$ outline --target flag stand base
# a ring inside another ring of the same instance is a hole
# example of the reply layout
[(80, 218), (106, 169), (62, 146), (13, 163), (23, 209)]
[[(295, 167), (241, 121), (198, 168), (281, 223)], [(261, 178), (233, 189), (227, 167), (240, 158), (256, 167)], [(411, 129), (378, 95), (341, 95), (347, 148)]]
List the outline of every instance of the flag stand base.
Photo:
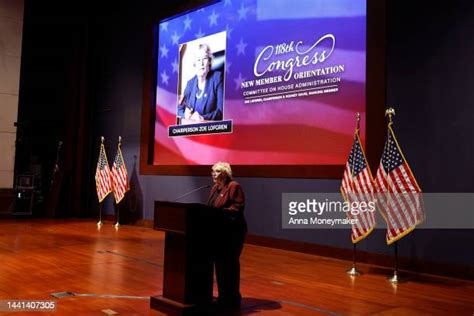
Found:
[(394, 275), (390, 277), (388, 277), (388, 281), (392, 284), (397, 284), (402, 282), (402, 281), (399, 277), (396, 270), (395, 272), (394, 270)]
[(351, 269), (347, 270), (346, 273), (351, 276), (360, 276), (361, 274), (361, 272), (360, 271), (356, 269), (355, 264)]

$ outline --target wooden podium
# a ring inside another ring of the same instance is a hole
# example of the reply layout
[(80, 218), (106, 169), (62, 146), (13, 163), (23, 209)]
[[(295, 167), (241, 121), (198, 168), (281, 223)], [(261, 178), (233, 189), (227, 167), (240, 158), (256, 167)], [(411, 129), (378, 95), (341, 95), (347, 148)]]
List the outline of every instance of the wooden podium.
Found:
[(193, 203), (194, 204), (159, 201), (155, 201), (154, 218), (154, 229), (165, 232), (165, 242), (163, 288), (163, 296), (152, 296), (150, 300), (150, 307), (163, 312), (184, 315), (202, 313), (211, 306), (213, 295), (213, 266), (212, 257), (215, 241), (214, 241), (220, 210), (206, 205)]

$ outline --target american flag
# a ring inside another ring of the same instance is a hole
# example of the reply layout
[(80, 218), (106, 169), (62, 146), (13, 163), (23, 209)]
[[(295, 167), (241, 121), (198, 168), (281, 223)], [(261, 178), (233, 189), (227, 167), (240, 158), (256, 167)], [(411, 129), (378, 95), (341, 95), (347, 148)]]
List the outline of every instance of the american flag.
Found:
[(113, 191), (115, 200), (117, 204), (122, 200), (126, 193), (129, 189), (128, 175), (126, 167), (123, 158), (121, 150), (121, 146), (119, 142), (118, 147), (117, 154), (116, 154), (112, 168), (112, 175)]
[(386, 236), (387, 244), (390, 244), (402, 238), (414, 229), (414, 228), (425, 219), (421, 194), (421, 190), (402, 152), (394, 134), (391, 124), (389, 124), (388, 131), (388, 135), (376, 177), (376, 189), (379, 198), (378, 201), (383, 216), (387, 223), (387, 232)]
[[(372, 202), (375, 206), (374, 197), (375, 189), (373, 185), (373, 178), (362, 147), (358, 131), (358, 129), (355, 134), (354, 141), (346, 166), (341, 187), (341, 191), (346, 201), (352, 204), (354, 202), (363, 202), (367, 203)], [(369, 235), (374, 229), (376, 224), (374, 211), (361, 211), (355, 215), (348, 211), (348, 217), (357, 221), (352, 226), (351, 238), (353, 243), (356, 243)]]
[(99, 203), (103, 201), (105, 198), (112, 190), (111, 173), (109, 168), (106, 154), (105, 149), (103, 144), (101, 144), (100, 149), (99, 157), (98, 159), (95, 177), (96, 183), (96, 187)]

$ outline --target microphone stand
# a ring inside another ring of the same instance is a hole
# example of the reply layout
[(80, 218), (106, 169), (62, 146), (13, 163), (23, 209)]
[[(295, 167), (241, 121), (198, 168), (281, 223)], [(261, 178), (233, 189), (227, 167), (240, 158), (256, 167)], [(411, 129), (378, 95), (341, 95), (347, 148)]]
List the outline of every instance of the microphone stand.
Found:
[(178, 200), (191, 194), (201, 190), (205, 188), (209, 188), (213, 185), (204, 185), (206, 186), (202, 186), (195, 189), (179, 196), (171, 201), (172, 202), (176, 202)]

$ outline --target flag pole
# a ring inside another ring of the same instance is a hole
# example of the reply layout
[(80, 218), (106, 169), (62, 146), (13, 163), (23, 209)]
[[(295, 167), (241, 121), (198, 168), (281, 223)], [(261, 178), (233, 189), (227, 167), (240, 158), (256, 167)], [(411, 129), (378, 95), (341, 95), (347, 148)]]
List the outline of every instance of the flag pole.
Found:
[(103, 203), (99, 202), (99, 221), (97, 222), (97, 226), (99, 227), (103, 225), (102, 216), (102, 204)]
[(119, 222), (119, 204), (116, 204), (117, 208), (117, 217), (116, 221), (117, 220), (114, 226), (116, 227), (114, 228), (119, 228), (121, 226)]
[[(399, 277), (398, 276), (398, 241), (395, 241), (394, 246), (394, 271), (393, 276), (389, 277), (388, 279), (390, 283), (395, 284), (399, 283), (400, 281)], [(393, 125), (393, 121), (392, 116), (394, 116), (395, 112), (394, 108), (390, 107), (385, 111), (385, 116), (388, 116), (388, 127), (390, 127)], [(390, 133), (389, 129), (387, 132)]]
[[(120, 209), (119, 207), (119, 203), (115, 204), (117, 205), (117, 217), (116, 221), (117, 220), (115, 225), (114, 226), (115, 228), (119, 228), (120, 226), (119, 220), (119, 216), (120, 212), (119, 214)], [(118, 138), (118, 146), (119, 150), (121, 146), (121, 141), (122, 139), (120, 135)]]
[[(103, 225), (102, 216), (102, 202), (99, 201), (99, 221), (97, 222), (97, 226), (99, 227)], [(104, 143), (105, 139), (102, 135), (101, 138), (101, 147)]]
[[(351, 276), (358, 276), (362, 273), (356, 268), (356, 243), (353, 243), (353, 257), (352, 268), (346, 271), (347, 274)], [(356, 134), (360, 133), (359, 132), (360, 126), (360, 113), (358, 112), (356, 116), (357, 125), (356, 126)]]
[(356, 268), (356, 243), (353, 243), (353, 259), (352, 268), (346, 271), (347, 274), (351, 276), (358, 276), (362, 273)]
[(385, 116), (388, 116), (389, 117), (389, 121), (388, 126), (394, 125), (393, 124), (392, 116), (396, 115), (395, 114), (395, 112), (394, 108), (390, 107), (385, 111)]
[(393, 284), (396, 284), (400, 282), (400, 280), (398, 276), (398, 241), (395, 241), (394, 246), (394, 257), (395, 255), (394, 262), (394, 273), (392, 277), (389, 277), (389, 282)]

